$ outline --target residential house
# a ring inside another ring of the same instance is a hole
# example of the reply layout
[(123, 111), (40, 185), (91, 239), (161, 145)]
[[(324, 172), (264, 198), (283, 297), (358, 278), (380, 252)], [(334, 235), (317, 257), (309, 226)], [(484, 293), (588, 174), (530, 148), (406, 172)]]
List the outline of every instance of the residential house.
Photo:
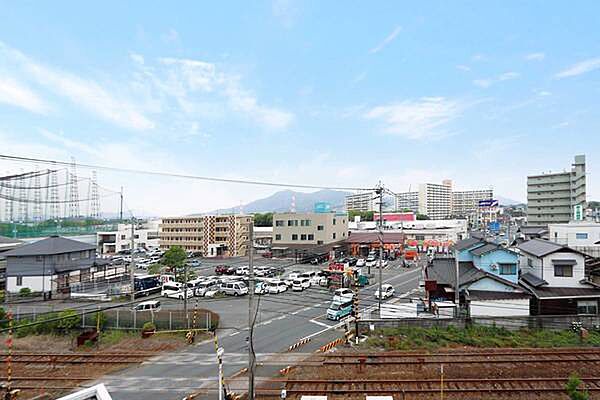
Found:
[(17, 293), (23, 288), (28, 288), (32, 291), (45, 293), (53, 291), (58, 291), (68, 288), (70, 284), (88, 281), (93, 270), (97, 265), (96, 260), (95, 245), (81, 242), (57, 236), (50, 237), (18, 247), (2, 254), (6, 259), (6, 290), (10, 293)]
[(519, 244), (520, 258), (519, 262), (521, 273), (519, 283), (530, 291), (535, 298), (531, 300), (531, 315), (588, 314), (597, 314), (600, 295), (600, 287), (585, 278), (585, 254), (574, 249), (557, 243), (541, 239), (534, 239)]
[(12, 250), (23, 244), (22, 240), (0, 236), (0, 290), (5, 290), (6, 286), (6, 259), (4, 255), (5, 252)]

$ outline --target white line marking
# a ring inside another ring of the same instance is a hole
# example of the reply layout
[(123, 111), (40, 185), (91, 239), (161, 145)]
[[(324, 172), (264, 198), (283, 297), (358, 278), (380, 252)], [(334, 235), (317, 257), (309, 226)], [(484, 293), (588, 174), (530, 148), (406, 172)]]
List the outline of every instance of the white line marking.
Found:
[(240, 333), (240, 331), (237, 331), (232, 333), (228, 336), (230, 337), (234, 336)]
[(332, 326), (331, 325), (318, 321), (317, 321), (313, 319), (311, 319), (310, 322), (318, 325), (323, 326), (328, 328)]

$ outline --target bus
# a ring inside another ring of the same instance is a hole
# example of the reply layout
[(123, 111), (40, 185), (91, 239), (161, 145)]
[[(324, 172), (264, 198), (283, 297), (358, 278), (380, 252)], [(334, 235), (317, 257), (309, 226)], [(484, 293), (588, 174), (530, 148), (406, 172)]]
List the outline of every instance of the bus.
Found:
[(148, 296), (152, 294), (160, 293), (162, 288), (162, 284), (160, 280), (159, 275), (135, 275), (134, 279), (135, 297)]

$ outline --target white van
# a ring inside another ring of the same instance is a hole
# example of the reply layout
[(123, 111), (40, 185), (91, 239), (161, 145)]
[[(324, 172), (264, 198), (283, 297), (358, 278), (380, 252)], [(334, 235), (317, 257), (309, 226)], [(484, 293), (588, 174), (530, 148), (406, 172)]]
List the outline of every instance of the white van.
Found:
[(237, 296), (244, 295), (248, 294), (248, 287), (242, 282), (238, 282), (232, 281), (230, 282), (226, 282), (222, 283), (219, 290), (223, 293), (227, 295), (232, 295)]
[(307, 271), (298, 276), (298, 278), (307, 278), (309, 279), (309, 283), (310, 285), (318, 283), (319, 277), (317, 277), (317, 273), (314, 271)]
[(195, 291), (195, 295), (200, 297), (205, 296), (206, 293), (216, 289), (218, 283), (214, 280), (206, 280), (202, 282), (195, 286), (194, 291)]
[(241, 266), (237, 268), (236, 267), (235, 274), (240, 276), (243, 275), (248, 275), (249, 273), (249, 267), (247, 266)]
[(267, 289), (269, 294), (275, 294), (287, 291), (288, 288), (285, 282), (273, 280), (274, 281), (269, 281), (267, 284)]
[[(182, 284), (177, 282), (169, 282), (162, 285), (161, 296), (169, 298), (184, 299), (185, 295)], [(194, 295), (194, 290), (187, 288), (187, 298), (192, 298)]]
[(292, 290), (295, 291), (302, 291), (308, 288), (312, 285), (311, 284), (309, 279), (305, 277), (300, 277), (294, 280), (293, 279)]
[(142, 302), (136, 305), (131, 309), (134, 311), (160, 311), (161, 307), (160, 301), (152, 300), (153, 301), (148, 301)]

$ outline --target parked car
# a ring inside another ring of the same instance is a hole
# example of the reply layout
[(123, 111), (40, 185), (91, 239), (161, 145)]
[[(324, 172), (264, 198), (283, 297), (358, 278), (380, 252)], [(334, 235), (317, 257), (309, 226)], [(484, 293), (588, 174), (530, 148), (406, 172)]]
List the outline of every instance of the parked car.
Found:
[(229, 269), (230, 267), (226, 265), (219, 265), (215, 267), (215, 271), (214, 269), (216, 275), (228, 275)]
[(327, 317), (328, 319), (337, 321), (344, 317), (345, 317), (351, 314), (353, 305), (352, 300), (345, 299), (341, 301), (333, 301), (329, 307), (327, 311)]
[(260, 295), (268, 293), (266, 282), (257, 282), (255, 288), (255, 292), (253, 293)]
[(241, 267), (237, 267), (235, 271), (235, 274), (239, 276), (246, 275), (248, 275), (249, 271), (249, 267), (247, 266), (239, 266)]
[(275, 294), (287, 291), (288, 287), (286, 283), (280, 280), (276, 281), (271, 281), (267, 283), (267, 288), (269, 293), (274, 294)]
[(195, 295), (201, 297), (205, 296), (207, 292), (211, 291), (217, 287), (217, 282), (213, 280), (208, 280), (198, 284), (195, 288)]
[(200, 267), (201, 265), (201, 261), (196, 259), (194, 259), (187, 262), (187, 264), (188, 266), (193, 267)]
[(233, 282), (222, 283), (219, 290), (223, 293), (227, 295), (239, 296), (248, 294), (248, 288), (245, 283), (241, 282), (231, 281)]
[(258, 266), (254, 268), (254, 272), (255, 276), (259, 277), (263, 277), (267, 276), (270, 270), (270, 267), (268, 266)]
[[(389, 298), (393, 296), (395, 292), (395, 290), (391, 284), (383, 284), (382, 287), (382, 294), (381, 299), (385, 299)], [(378, 288), (375, 293), (375, 298), (378, 299), (380, 298), (380, 293)]]
[(336, 290), (335, 289), (334, 295), (332, 301), (342, 303), (346, 301), (351, 300), (354, 298), (354, 293), (351, 289), (345, 288), (341, 288)]
[[(174, 298), (182, 300), (184, 299), (186, 295), (183, 288), (183, 285), (174, 282), (164, 283), (161, 292), (161, 296), (169, 298)], [(195, 295), (193, 289), (187, 288), (187, 298), (191, 298)]]
[(310, 288), (311, 284), (309, 278), (300, 277), (294, 280), (293, 279), (292, 290), (295, 291), (302, 291), (305, 289)]
[(298, 271), (296, 270), (289, 273), (286, 278), (291, 280), (296, 279), (303, 273), (300, 271)]
[(356, 267), (362, 267), (366, 266), (366, 260), (363, 258), (359, 258), (356, 263)]
[(378, 261), (376, 257), (374, 256), (370, 256), (368, 257), (367, 257), (365, 265), (368, 267), (374, 267), (376, 266)]
[(312, 271), (308, 271), (303, 273), (298, 276), (298, 279), (303, 278), (305, 278), (309, 279), (309, 283), (312, 285), (313, 284), (317, 284), (318, 282), (318, 278), (316, 272)]
[(132, 310), (137, 311), (160, 311), (161, 307), (160, 301), (152, 300), (150, 301), (146, 301), (139, 303), (132, 308)]

